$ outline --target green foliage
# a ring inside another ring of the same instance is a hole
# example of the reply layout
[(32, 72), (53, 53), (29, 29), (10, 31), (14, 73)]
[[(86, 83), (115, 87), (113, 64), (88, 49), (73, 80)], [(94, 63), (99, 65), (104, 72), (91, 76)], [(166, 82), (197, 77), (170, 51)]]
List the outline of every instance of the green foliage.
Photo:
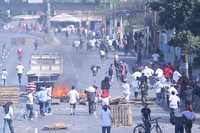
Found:
[(189, 17), (188, 22), (188, 26), (190, 30), (193, 34), (197, 36), (197, 35), (200, 36), (200, 1), (195, 1), (193, 5), (194, 5), (193, 8), (191, 15)]
[(196, 50), (200, 48), (200, 37), (198, 36), (194, 36), (191, 32), (187, 31), (183, 31), (178, 33), (174, 36), (174, 38), (173, 36), (169, 42), (168, 41), (169, 45), (176, 47), (179, 47), (185, 50), (186, 51), (190, 52)]
[(159, 23), (159, 24), (165, 28), (165, 29), (169, 30), (175, 28), (177, 32), (184, 30), (186, 30), (187, 26), (186, 25), (187, 19), (188, 21), (188, 16), (190, 16), (192, 8), (192, 1), (190, 0), (161, 0), (159, 1), (150, 2), (149, 5), (149, 6), (152, 10), (160, 12), (159, 13), (159, 18), (160, 16)]
[(161, 0), (157, 1), (151, 2), (147, 5), (154, 11), (157, 11), (159, 14), (159, 25), (163, 27), (165, 29), (170, 30), (175, 29), (176, 33), (174, 37), (173, 36), (169, 42), (171, 46), (179, 47), (186, 50), (195, 49), (200, 48), (200, 3), (196, 0)]
[(155, 1), (147, 3), (148, 8), (149, 7), (154, 11), (160, 11), (162, 6), (162, 3), (160, 1), (156, 2)]
[(0, 20), (6, 23), (7, 21), (8, 23), (9, 19), (7, 14), (8, 13), (4, 11), (0, 11)]

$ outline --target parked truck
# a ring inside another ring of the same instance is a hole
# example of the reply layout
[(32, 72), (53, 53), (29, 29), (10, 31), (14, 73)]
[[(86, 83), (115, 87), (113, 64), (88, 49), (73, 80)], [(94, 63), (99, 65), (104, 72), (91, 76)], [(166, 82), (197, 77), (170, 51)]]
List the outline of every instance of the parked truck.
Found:
[(61, 75), (63, 75), (63, 56), (60, 55), (56, 53), (34, 53), (33, 55), (32, 53), (30, 64), (30, 69), (27, 73), (28, 81), (28, 83), (35, 83), (36, 87), (36, 91), (37, 90), (43, 85), (50, 85), (52, 86), (57, 82)]

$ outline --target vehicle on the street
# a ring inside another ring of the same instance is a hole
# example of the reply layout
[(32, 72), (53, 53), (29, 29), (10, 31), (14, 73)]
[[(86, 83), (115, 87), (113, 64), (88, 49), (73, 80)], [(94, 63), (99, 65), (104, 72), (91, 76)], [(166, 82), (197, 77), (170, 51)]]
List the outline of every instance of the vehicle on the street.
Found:
[(43, 85), (48, 85), (53, 86), (58, 80), (61, 75), (63, 75), (63, 57), (60, 55), (56, 53), (34, 53), (31, 57), (30, 65), (30, 69), (27, 73), (28, 81), (28, 83), (33, 82), (36, 84), (36, 90), (37, 90)]

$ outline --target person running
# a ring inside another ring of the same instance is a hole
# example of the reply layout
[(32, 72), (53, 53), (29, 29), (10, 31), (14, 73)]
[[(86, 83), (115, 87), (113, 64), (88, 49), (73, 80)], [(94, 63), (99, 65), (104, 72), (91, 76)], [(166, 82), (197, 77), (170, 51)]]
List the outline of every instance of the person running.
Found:
[(3, 104), (4, 114), (4, 118), (3, 129), (3, 133), (7, 133), (5, 132), (6, 130), (6, 126), (7, 124), (9, 128), (11, 133), (14, 133), (13, 121), (13, 117), (14, 113), (12, 105), (14, 104), (11, 102), (7, 102), (4, 106)]
[(7, 74), (8, 74), (5, 68), (4, 70), (3, 68), (2, 73), (2, 77), (1, 75), (3, 82), (3, 86), (7, 85), (6, 84)]
[(108, 106), (106, 105), (104, 105), (102, 107), (100, 119), (101, 118), (102, 133), (111, 133), (112, 119), (112, 115), (110, 110)]
[(18, 79), (19, 84), (21, 85), (22, 79), (21, 81), (22, 77), (24, 71), (24, 67), (20, 62), (16, 67)]
[(69, 93), (68, 92), (70, 107), (70, 111), (71, 111), (70, 115), (75, 115), (76, 105), (79, 99), (79, 93), (78, 93), (76, 89), (75, 91), (75, 86), (72, 86), (72, 87)]

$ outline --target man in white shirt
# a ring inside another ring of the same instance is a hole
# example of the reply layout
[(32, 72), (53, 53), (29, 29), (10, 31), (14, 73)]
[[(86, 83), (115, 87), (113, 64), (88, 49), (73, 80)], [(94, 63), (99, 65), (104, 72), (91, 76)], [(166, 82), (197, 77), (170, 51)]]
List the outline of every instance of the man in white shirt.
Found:
[(175, 82), (176, 84), (178, 81), (182, 76), (176, 69), (173, 74), (173, 79)]
[(102, 108), (100, 118), (101, 119), (102, 133), (110, 133), (111, 131), (112, 123), (113, 119), (112, 121), (112, 115), (110, 110), (108, 106), (107, 105), (103, 105)]
[(28, 115), (29, 119), (31, 119), (32, 121), (33, 115), (33, 107), (34, 101), (33, 103), (34, 99), (32, 90), (28, 90), (27, 98), (26, 107), (26, 108), (29, 113), (29, 117)]
[(94, 85), (89, 87), (84, 91), (86, 91), (88, 103), (89, 114), (94, 114), (96, 109), (95, 107), (96, 93), (97, 86)]
[(69, 93), (68, 95), (69, 97), (70, 108), (71, 112), (70, 115), (75, 115), (75, 113), (76, 105), (79, 99), (79, 93), (76, 91), (74, 86), (72, 86), (72, 88)]
[(46, 111), (49, 115), (51, 113), (51, 109), (52, 95), (52, 86), (48, 85), (46, 89), (47, 97)]
[(129, 101), (130, 99), (131, 91), (130, 90), (130, 86), (127, 82), (126, 80), (123, 81), (122, 90), (123, 88), (122, 92), (124, 96), (126, 101)]
[(40, 90), (36, 93), (36, 96), (38, 100), (40, 108), (40, 115), (45, 116), (46, 114), (46, 110), (47, 96), (47, 92), (45, 87), (43, 85), (41, 88), (40, 86)]
[(152, 56), (154, 62), (158, 62), (160, 57), (161, 56), (157, 53), (154, 53)]
[(138, 79), (133, 79), (131, 83), (133, 83), (131, 85), (134, 91), (134, 95), (135, 99), (137, 99), (139, 92), (139, 77), (136, 78)]
[(174, 92), (176, 96), (178, 93), (178, 92), (174, 86), (172, 84), (168, 90), (170, 97), (172, 94), (172, 92)]
[(134, 72), (132, 75), (131, 75), (135, 81), (138, 77), (139, 79), (142, 75), (143, 74), (139, 71)]
[(18, 79), (20, 86), (21, 84), (21, 79), (24, 71), (24, 67), (20, 62), (16, 67)]
[(3, 104), (4, 112), (4, 116), (3, 129), (3, 133), (6, 133), (6, 127), (8, 124), (10, 131), (10, 133), (14, 133), (13, 120), (14, 113), (12, 105), (14, 103), (10, 102), (7, 102), (4, 106)]
[(179, 111), (178, 110), (179, 105), (180, 101), (180, 98), (176, 95), (175, 94), (174, 90), (173, 92), (172, 90), (172, 94), (169, 98), (169, 102), (170, 114), (170, 121), (173, 125), (174, 123), (175, 112)]
[(3, 69), (2, 71), (2, 75), (3, 85), (4, 87), (6, 83), (7, 75), (8, 74), (6, 70), (7, 69)]
[(147, 66), (146, 65), (142, 73), (144, 73), (144, 74), (147, 78), (151, 77), (154, 73), (154, 70), (150, 68)]
[(161, 80), (164, 75), (163, 74), (163, 70), (161, 68), (157, 68), (155, 73), (158, 79)]
[(180, 102), (180, 98), (176, 95), (175, 94), (174, 90), (173, 92), (172, 90), (172, 94), (169, 98), (169, 102), (170, 102), (169, 106), (172, 111), (173, 111), (177, 110)]

